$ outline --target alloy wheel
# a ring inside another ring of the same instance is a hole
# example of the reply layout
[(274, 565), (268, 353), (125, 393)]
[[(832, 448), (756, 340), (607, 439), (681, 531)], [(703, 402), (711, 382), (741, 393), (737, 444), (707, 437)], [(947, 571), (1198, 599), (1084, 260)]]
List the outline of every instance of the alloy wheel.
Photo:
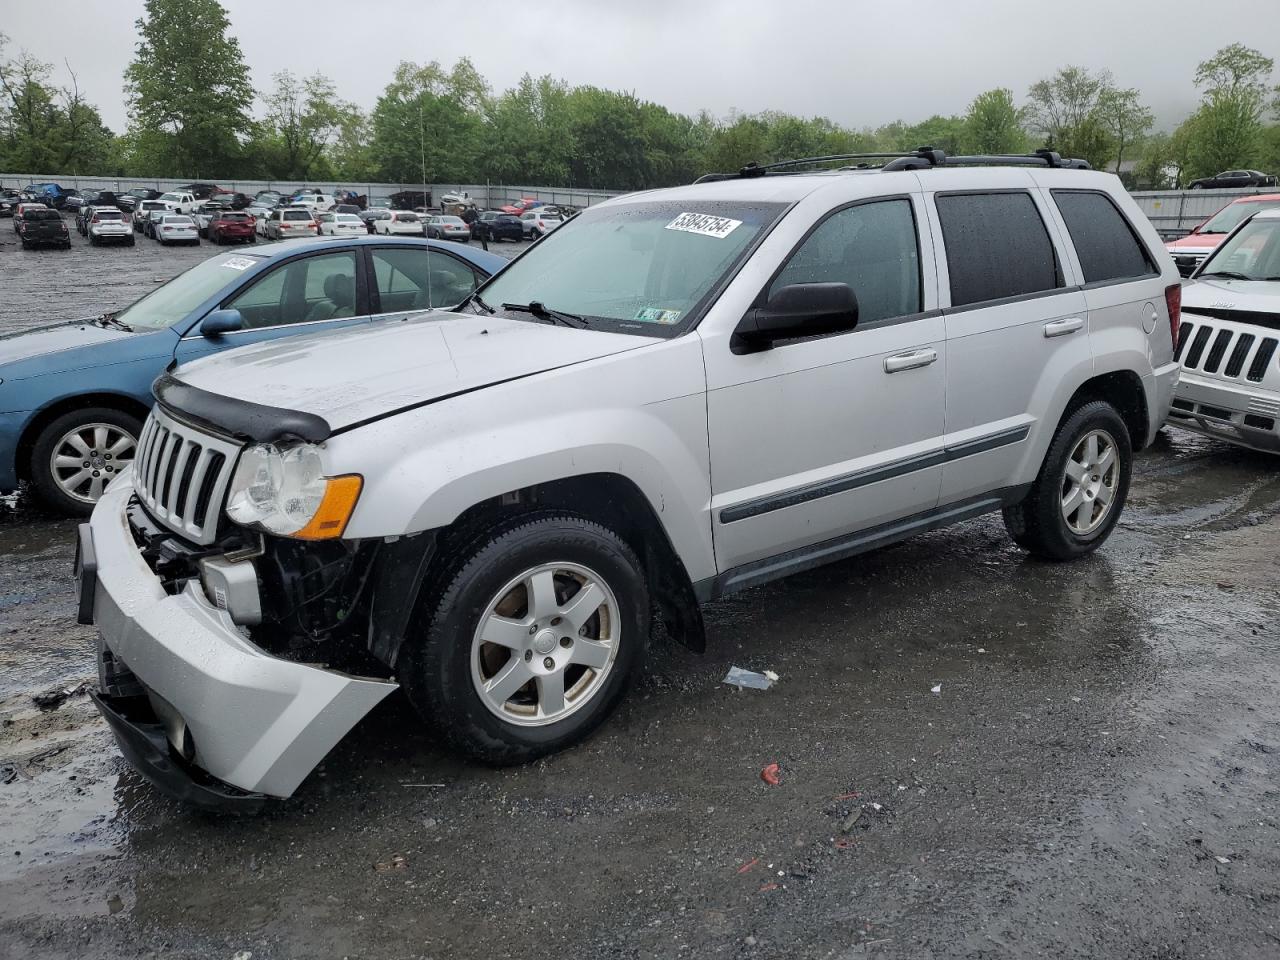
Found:
[(1063, 475), (1061, 511), (1068, 528), (1076, 535), (1086, 536), (1097, 530), (1109, 515), (1119, 482), (1119, 456), (1114, 438), (1107, 430), (1095, 429), (1083, 435), (1073, 449), (1067, 461)]
[(502, 587), (485, 609), (473, 637), (470, 656), (473, 686), (487, 709), (506, 722), (521, 726), (541, 726), (557, 722), (577, 712), (601, 692), (619, 651), (621, 617), (617, 601), (606, 582), (589, 568), (573, 563), (548, 563), (526, 570)]
[(58, 487), (69, 497), (80, 502), (92, 504), (100, 498), (107, 484), (132, 463), (136, 448), (136, 438), (117, 425), (105, 423), (91, 423), (76, 427), (65, 434), (54, 447), (50, 460), (50, 473)]

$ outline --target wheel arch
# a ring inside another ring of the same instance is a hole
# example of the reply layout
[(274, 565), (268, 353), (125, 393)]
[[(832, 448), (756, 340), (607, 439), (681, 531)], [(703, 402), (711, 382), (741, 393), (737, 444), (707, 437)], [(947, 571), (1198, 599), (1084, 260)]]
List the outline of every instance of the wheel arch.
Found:
[(92, 407), (102, 407), (121, 411), (144, 421), (149, 412), (150, 407), (130, 395), (102, 391), (85, 394), (79, 394), (58, 399), (38, 411), (25, 425), (15, 448), (15, 467), (19, 480), (31, 480), (31, 457), (40, 433), (57, 418), (74, 410)]
[(1132, 449), (1136, 452), (1147, 446), (1153, 432), (1150, 428), (1148, 401), (1141, 377), (1133, 370), (1120, 370), (1094, 376), (1080, 385), (1070, 399), (1060, 419), (1059, 424), (1067, 419), (1073, 412), (1086, 403), (1100, 400), (1108, 403), (1117, 409), (1129, 432)]
[[(425, 576), (415, 586), (416, 596), (401, 600), (400, 608), (416, 606), (419, 598), (437, 590), (455, 558), (464, 554), (497, 529), (528, 516), (547, 513), (567, 513), (597, 522), (614, 531), (637, 553), (663, 623), (672, 638), (697, 653), (705, 650), (705, 634), (701, 611), (687, 570), (647, 497), (631, 479), (617, 473), (588, 473), (530, 484), (468, 506), (450, 525), (433, 531), (434, 536), (422, 544), (430, 552)], [(394, 666), (404, 634), (398, 630), (379, 630), (382, 640), (374, 655)]]

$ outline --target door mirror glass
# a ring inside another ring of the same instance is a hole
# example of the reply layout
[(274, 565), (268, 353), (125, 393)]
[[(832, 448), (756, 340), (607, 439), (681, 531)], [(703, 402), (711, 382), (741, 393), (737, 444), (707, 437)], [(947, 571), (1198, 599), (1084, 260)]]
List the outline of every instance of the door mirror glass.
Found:
[(857, 326), (859, 312), (858, 301), (852, 288), (844, 282), (793, 283), (776, 289), (764, 305), (749, 312), (739, 325), (733, 337), (732, 346), (735, 353), (752, 352), (769, 348), (775, 341), (851, 331)]
[(241, 330), (244, 326), (243, 318), (238, 309), (220, 309), (212, 312), (205, 317), (200, 326), (201, 335), (207, 337), (216, 337), (224, 334)]

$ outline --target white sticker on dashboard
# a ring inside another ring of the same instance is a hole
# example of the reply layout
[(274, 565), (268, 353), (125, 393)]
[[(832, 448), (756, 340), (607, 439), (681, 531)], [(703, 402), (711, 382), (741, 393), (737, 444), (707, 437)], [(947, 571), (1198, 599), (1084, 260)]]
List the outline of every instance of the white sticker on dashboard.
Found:
[(683, 212), (667, 225), (666, 229), (692, 233), (722, 239), (726, 237), (741, 225), (743, 221), (727, 218), (691, 212)]
[(233, 269), (242, 271), (253, 265), (255, 261), (251, 258), (239, 256), (227, 258), (221, 265)]

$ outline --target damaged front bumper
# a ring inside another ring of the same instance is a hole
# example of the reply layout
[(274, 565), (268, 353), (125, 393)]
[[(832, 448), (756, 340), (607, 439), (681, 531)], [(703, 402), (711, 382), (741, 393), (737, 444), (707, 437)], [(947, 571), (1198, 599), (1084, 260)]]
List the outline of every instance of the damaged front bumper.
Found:
[(276, 657), (256, 646), (226, 612), (211, 604), (196, 581), (188, 581), (177, 594), (168, 594), (135, 545), (126, 512), (134, 488), (127, 474), (110, 487), (80, 531), (78, 566), (82, 616), (89, 611), (102, 636), (102, 653), (117, 675), (125, 675), (135, 697), (124, 698), (104, 680), (97, 702), (128, 759), (163, 790), (211, 806), (220, 792), (232, 799), (243, 799), (217, 785), (202, 784), (204, 775), (245, 793), (287, 798), (338, 741), (398, 685), (388, 681), (360, 678)]

